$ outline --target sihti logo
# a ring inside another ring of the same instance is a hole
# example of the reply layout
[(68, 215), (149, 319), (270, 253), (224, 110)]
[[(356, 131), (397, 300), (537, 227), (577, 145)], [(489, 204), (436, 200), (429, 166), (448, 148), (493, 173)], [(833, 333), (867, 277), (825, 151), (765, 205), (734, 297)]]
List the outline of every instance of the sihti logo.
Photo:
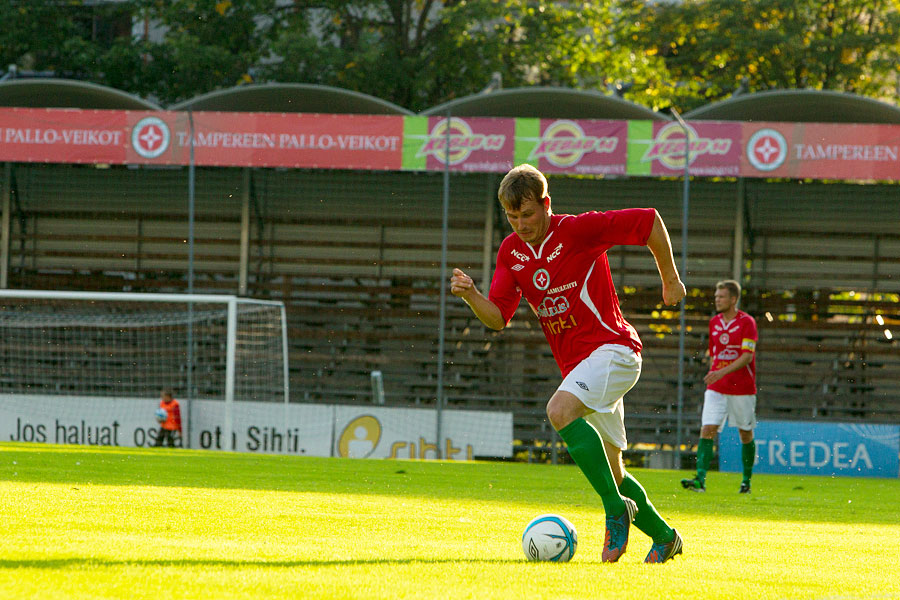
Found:
[(567, 312), (570, 307), (569, 303), (565, 296), (558, 296), (560, 297), (547, 298), (538, 306), (537, 311), (539, 316), (543, 318), (548, 318)]
[(726, 348), (720, 352), (717, 356), (718, 360), (724, 360), (733, 361), (738, 358), (740, 353), (736, 350), (732, 348)]
[(166, 123), (157, 117), (150, 116), (142, 119), (135, 125), (132, 131), (131, 140), (132, 146), (136, 153), (145, 158), (150, 159), (158, 157), (167, 150), (170, 142), (170, 132)]

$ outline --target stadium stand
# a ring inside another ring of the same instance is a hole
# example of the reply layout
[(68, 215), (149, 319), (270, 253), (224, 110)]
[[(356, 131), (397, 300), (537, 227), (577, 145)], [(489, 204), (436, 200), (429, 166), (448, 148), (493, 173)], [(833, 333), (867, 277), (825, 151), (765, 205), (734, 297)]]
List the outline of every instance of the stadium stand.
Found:
[[(306, 402), (371, 403), (371, 371), (382, 371), (388, 405), (433, 406), (435, 401), (439, 296), (441, 175), (258, 169), (252, 171), (248, 295), (285, 300), (290, 324), (292, 401)], [(888, 212), (889, 191), (879, 186), (803, 185), (807, 200), (797, 196), (799, 184), (758, 184), (744, 186), (747, 205), (744, 306), (759, 322), (760, 417), (896, 422), (900, 414), (896, 351), (872, 319), (879, 313), (890, 319), (896, 300), (897, 235), (888, 230), (860, 232), (872, 210)], [(183, 291), (186, 287), (186, 214), (180, 191), (186, 184), (183, 170), (16, 165), (10, 287), (144, 291)], [(448, 296), (444, 389), (447, 406), (514, 411), (516, 439), (536, 454), (554, 440), (542, 407), (558, 381), (558, 372), (534, 318), (523, 304), (511, 327), (499, 333), (485, 330), (464, 306)], [(642, 247), (613, 249), (610, 259), (624, 310), (645, 341), (645, 366), (640, 385), (628, 396), (628, 427), (633, 442), (659, 445), (675, 442), (678, 355), (677, 312), (662, 308), (652, 255)], [(712, 288), (716, 280), (731, 275), (737, 184), (697, 181), (691, 197), (688, 321), (684, 426), (687, 438), (696, 434)], [(234, 292), (239, 281), (242, 172), (232, 169), (199, 169), (195, 267), (197, 292)], [(453, 175), (449, 264), (463, 266), (483, 282), (506, 228), (494, 201), (495, 176)], [(550, 180), (557, 212), (655, 205), (670, 225), (676, 254), (680, 248), (680, 181), (586, 180), (559, 177)], [(849, 214), (843, 197), (866, 195), (866, 210)], [(785, 197), (795, 197), (791, 216), (774, 214)], [(488, 252), (484, 245), (485, 217), (490, 215)], [(851, 272), (829, 281), (828, 274), (842, 272), (852, 263)], [(819, 216), (804, 223), (797, 213)], [(834, 211), (822, 208), (829, 198)]]
[[(233, 293), (283, 300), (288, 309), (292, 402), (372, 403), (371, 371), (383, 372), (386, 403), (401, 406), (434, 406), (437, 393), (437, 338), (440, 295), (442, 174), (280, 169), (197, 168), (194, 292)], [(896, 188), (890, 185), (788, 181), (695, 179), (691, 181), (685, 379), (684, 443), (692, 444), (698, 430), (712, 287), (718, 279), (736, 277), (745, 285), (744, 307), (759, 323), (759, 416), (765, 418), (900, 422), (899, 354), (886, 332), (897, 326), (900, 297), (900, 236), (897, 232)], [(187, 171), (183, 168), (7, 164), (2, 183), (10, 205), (8, 287), (110, 291), (184, 292), (188, 285)], [(486, 331), (462, 303), (448, 297), (443, 398), (448, 406), (513, 411), (516, 440), (530, 457), (545, 458), (557, 442), (542, 409), (560, 376), (535, 319), (524, 305), (504, 332)], [(609, 256), (624, 312), (645, 340), (644, 370), (640, 384), (628, 397), (626, 416), (631, 442), (661, 447), (676, 442), (678, 349), (678, 313), (660, 305), (658, 278), (649, 251), (639, 247), (613, 249)], [(498, 175), (454, 174), (450, 177), (449, 265), (464, 267), (485, 289), (496, 249), (508, 230), (495, 199)], [(675, 179), (550, 177), (556, 213), (650, 205), (658, 209), (668, 223), (676, 255), (681, 246), (682, 181)], [(405, 109), (330, 89), (301, 86), (253, 86), (205, 95), (174, 108), (181, 110), (296, 110), (410, 114)], [(454, 101), (451, 108), (463, 114), (597, 118), (668, 119), (605, 96), (539, 90), (506, 90), (495, 96)], [(94, 86), (67, 104), (37, 89), (32, 104), (14, 95), (15, 105), (84, 107), (108, 95)], [(806, 91), (792, 104), (765, 96), (775, 107), (794, 106), (788, 120), (800, 120), (811, 99)], [(840, 114), (853, 119), (850, 94), (824, 97), (842, 103)], [(883, 119), (883, 106), (866, 103), (862, 118)], [(0, 105), (6, 96), (25, 88), (0, 85)], [(707, 117), (740, 120), (740, 114), (725, 111)], [(723, 107), (746, 111), (750, 97)], [(154, 108), (130, 103), (103, 108)]]

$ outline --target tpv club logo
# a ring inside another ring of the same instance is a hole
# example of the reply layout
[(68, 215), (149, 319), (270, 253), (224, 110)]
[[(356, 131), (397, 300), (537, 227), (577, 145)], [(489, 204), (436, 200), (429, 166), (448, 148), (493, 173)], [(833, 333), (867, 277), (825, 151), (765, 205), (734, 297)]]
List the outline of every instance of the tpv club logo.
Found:
[(765, 128), (754, 133), (747, 142), (746, 150), (748, 161), (758, 170), (768, 172), (776, 169), (783, 164), (787, 155), (787, 143), (783, 135), (775, 129)]
[(148, 159), (156, 158), (166, 151), (170, 142), (170, 132), (166, 123), (157, 117), (150, 116), (142, 119), (135, 125), (132, 131), (131, 140), (132, 146), (136, 153), (142, 157)]

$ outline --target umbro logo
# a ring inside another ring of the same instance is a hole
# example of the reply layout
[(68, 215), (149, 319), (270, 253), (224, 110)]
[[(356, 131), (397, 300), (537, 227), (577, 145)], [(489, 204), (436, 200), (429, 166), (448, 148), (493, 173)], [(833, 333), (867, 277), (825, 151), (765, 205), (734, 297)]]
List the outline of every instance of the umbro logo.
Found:
[(586, 391), (589, 391), (588, 385), (583, 382), (579, 381), (576, 381), (577, 385), (581, 388)]
[(525, 268), (524, 265), (520, 264), (515, 264), (511, 269), (514, 271), (519, 271)]

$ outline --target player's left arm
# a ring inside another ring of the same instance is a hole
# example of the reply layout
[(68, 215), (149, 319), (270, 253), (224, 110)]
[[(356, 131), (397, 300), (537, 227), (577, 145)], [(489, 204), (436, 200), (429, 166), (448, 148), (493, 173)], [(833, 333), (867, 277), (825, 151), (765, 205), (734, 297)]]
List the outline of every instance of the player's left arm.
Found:
[(670, 239), (665, 225), (657, 210), (655, 216), (651, 231), (646, 244), (654, 256), (661, 279), (663, 290), (663, 300), (666, 305), (676, 305), (686, 294), (685, 286), (681, 280), (676, 267)]

